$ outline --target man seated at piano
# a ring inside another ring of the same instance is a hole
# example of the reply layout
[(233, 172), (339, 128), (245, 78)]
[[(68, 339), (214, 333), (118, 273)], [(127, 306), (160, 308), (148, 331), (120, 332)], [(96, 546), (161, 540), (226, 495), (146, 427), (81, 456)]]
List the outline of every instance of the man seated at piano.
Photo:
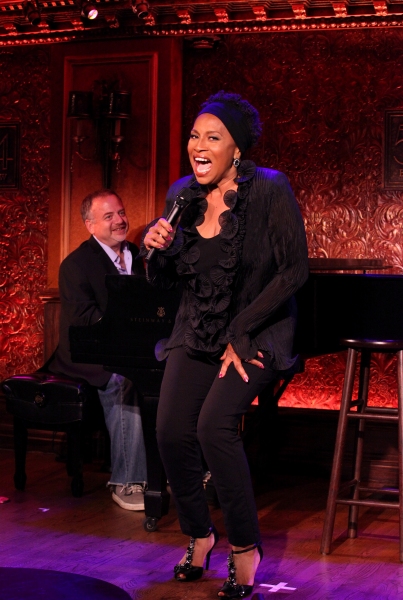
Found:
[(83, 379), (97, 388), (111, 442), (111, 473), (108, 485), (112, 492), (112, 498), (121, 507), (128, 510), (144, 510), (144, 492), (147, 479), (145, 450), (141, 417), (136, 390), (132, 382), (120, 374), (107, 372), (102, 365), (78, 363), (73, 363), (70, 356), (69, 326), (90, 326), (101, 319), (106, 309), (108, 297), (105, 282), (105, 275), (144, 274), (142, 262), (135, 259), (139, 251), (137, 246), (126, 240), (129, 224), (121, 198), (112, 190), (101, 190), (88, 195), (81, 204), (81, 216), (91, 237), (66, 257), (60, 265), (59, 276), (59, 289), (61, 305), (59, 343), (48, 369), (53, 372)]

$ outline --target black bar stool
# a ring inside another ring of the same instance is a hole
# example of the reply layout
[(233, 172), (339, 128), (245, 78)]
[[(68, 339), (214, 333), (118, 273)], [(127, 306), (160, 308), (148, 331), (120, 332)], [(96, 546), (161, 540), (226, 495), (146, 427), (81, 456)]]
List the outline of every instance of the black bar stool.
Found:
[[(348, 348), (346, 369), (336, 439), (336, 443), (326, 511), (320, 550), (322, 554), (329, 554), (331, 545), (337, 504), (349, 505), (348, 530), (348, 538), (357, 538), (358, 511), (360, 506), (398, 509), (399, 516), (400, 561), (403, 561), (403, 504), (401, 497), (403, 486), (403, 461), (402, 457), (403, 445), (403, 340), (344, 339), (339, 343)], [(398, 422), (398, 481), (399, 489), (395, 490), (361, 486), (361, 469), (363, 454), (363, 437), (366, 420), (382, 422)], [(370, 373), (371, 353), (393, 353), (397, 354), (397, 387), (398, 409), (367, 406)], [(342, 465), (349, 419), (359, 420), (355, 435), (354, 472), (353, 479), (340, 486)], [(355, 402), (352, 398), (358, 354), (361, 353), (358, 398)], [(394, 495), (394, 499), (386, 500), (379, 500), (361, 496), (361, 492), (368, 494), (380, 491), (384, 494)], [(345, 498), (345, 492), (350, 488), (351, 498)]]

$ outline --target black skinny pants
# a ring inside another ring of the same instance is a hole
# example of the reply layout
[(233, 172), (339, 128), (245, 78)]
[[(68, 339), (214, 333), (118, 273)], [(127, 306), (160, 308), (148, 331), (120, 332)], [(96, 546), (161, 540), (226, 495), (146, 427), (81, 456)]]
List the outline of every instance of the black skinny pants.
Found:
[(203, 477), (201, 450), (210, 470), (224, 517), (224, 521), (230, 545), (243, 547), (259, 542), (260, 537), (256, 507), (249, 468), (242, 441), (238, 434), (238, 426), (241, 416), (245, 414), (254, 398), (279, 375), (270, 366), (270, 359), (266, 353), (261, 361), (265, 366), (264, 370), (244, 362), (244, 367), (249, 377), (249, 382), (245, 383), (232, 364), (223, 378), (218, 378), (221, 365), (213, 365), (188, 357), (183, 348), (176, 348), (169, 353), (161, 389), (157, 418), (157, 439), (161, 456), (176, 504), (182, 532), (194, 538), (206, 536), (211, 525), (211, 520), (202, 481)]

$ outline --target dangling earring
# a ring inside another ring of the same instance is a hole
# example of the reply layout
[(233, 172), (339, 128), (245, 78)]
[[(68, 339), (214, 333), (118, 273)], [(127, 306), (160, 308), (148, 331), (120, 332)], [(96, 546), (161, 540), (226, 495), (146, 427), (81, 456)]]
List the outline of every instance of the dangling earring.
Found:
[(238, 168), (241, 162), (239, 158), (234, 158), (233, 163), (234, 167), (237, 168)]

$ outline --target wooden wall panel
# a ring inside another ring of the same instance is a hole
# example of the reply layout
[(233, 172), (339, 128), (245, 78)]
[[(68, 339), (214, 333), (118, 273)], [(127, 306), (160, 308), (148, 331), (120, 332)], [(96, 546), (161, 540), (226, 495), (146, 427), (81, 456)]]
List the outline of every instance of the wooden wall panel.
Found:
[[(101, 94), (100, 88), (112, 90), (116, 84), (122, 89), (131, 92), (131, 116), (122, 123), (122, 133), (124, 137), (119, 149), (121, 157), (119, 171), (116, 161), (112, 161), (110, 187), (118, 191), (124, 201), (131, 228), (128, 235), (131, 240), (142, 231), (143, 226), (153, 218), (156, 210), (155, 204), (156, 150), (158, 79), (158, 52), (143, 53), (134, 52), (130, 54), (110, 54), (90, 57), (72, 56), (65, 57), (65, 111), (67, 115), (68, 92), (72, 90), (93, 91), (94, 99)], [(88, 233), (81, 221), (80, 212), (81, 201), (89, 193), (102, 187), (102, 161), (99, 155), (102, 148), (97, 147), (102, 139), (102, 135), (94, 120), (87, 122), (88, 139), (82, 144), (83, 159), (76, 153), (76, 145), (69, 137), (75, 133), (75, 119), (65, 120), (66, 127), (66, 174), (73, 161), (65, 189), (62, 251), (65, 256), (78, 246), (83, 240), (88, 238)]]
[[(49, 257), (48, 288), (57, 288), (57, 277), (60, 261), (89, 236), (78, 212), (81, 202), (85, 195), (103, 187), (102, 164), (96, 152), (95, 120), (84, 123), (88, 137), (82, 145), (82, 155), (90, 160), (83, 160), (74, 153), (75, 145), (71, 138), (75, 133), (75, 120), (67, 118), (68, 96), (70, 91), (92, 91), (96, 97), (102, 88), (119, 87), (131, 92), (131, 116), (123, 125), (124, 140), (121, 145), (121, 168), (119, 173), (112, 167), (111, 187), (121, 195), (128, 212), (130, 224), (129, 239), (138, 242), (145, 225), (162, 210), (166, 191), (170, 182), (179, 176), (180, 166), (181, 104), (181, 39), (155, 39), (71, 44), (52, 48), (52, 94), (58, 101), (52, 108), (55, 127), (52, 131), (52, 143), (55, 151), (52, 155), (53, 170), (50, 193), (50, 241), (56, 252)], [(73, 156), (73, 170), (70, 169)]]

